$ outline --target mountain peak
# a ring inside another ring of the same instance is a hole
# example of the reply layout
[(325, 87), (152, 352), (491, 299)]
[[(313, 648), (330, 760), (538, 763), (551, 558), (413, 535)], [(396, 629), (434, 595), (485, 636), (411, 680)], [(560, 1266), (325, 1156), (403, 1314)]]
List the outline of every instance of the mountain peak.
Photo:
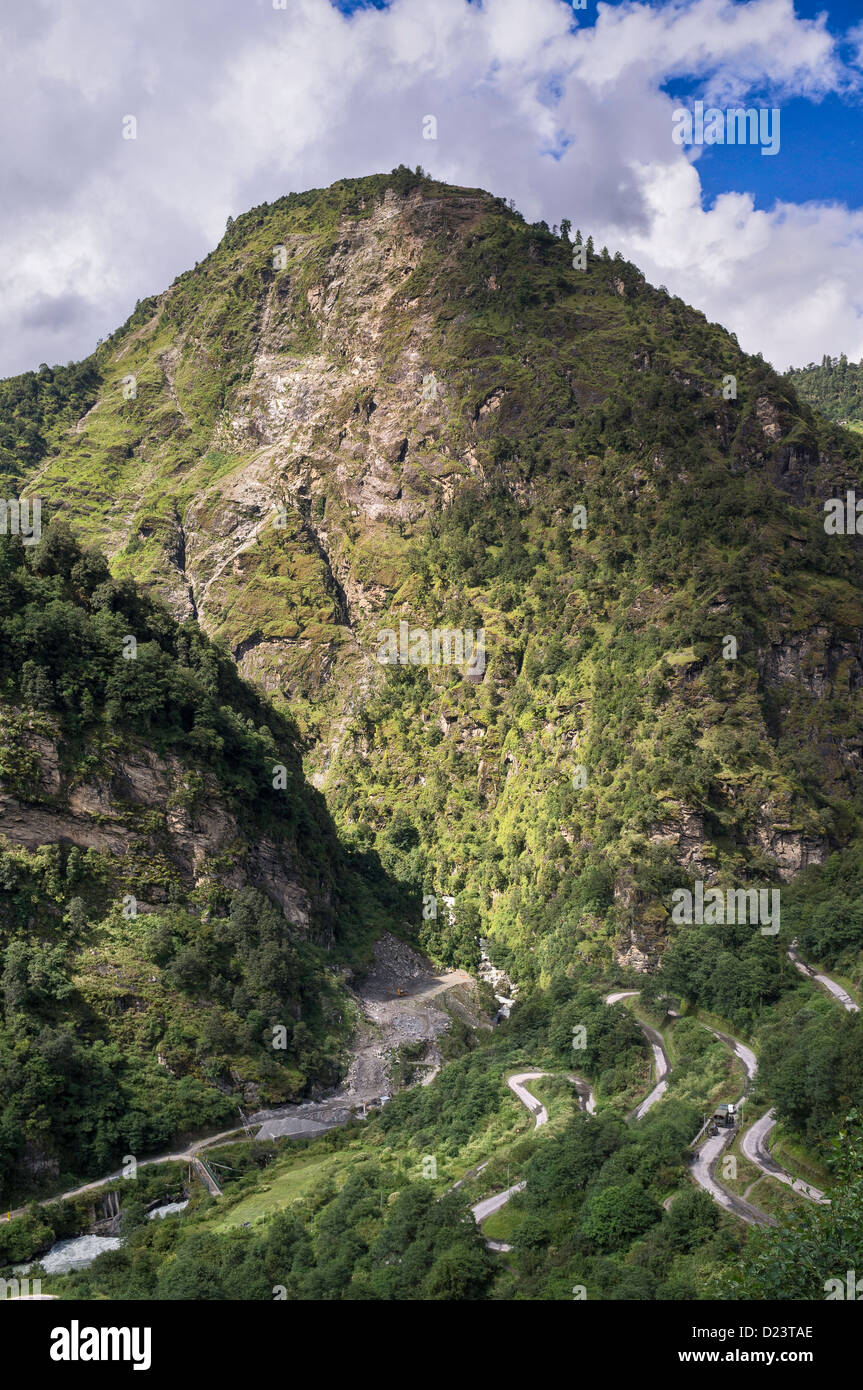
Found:
[[(472, 835), (482, 833), (515, 859), (535, 836), (511, 801), (515, 790), (536, 803), (546, 849), (533, 855), (531, 881), (552, 897), (591, 869), (606, 838), (623, 954), (649, 963), (661, 948), (667, 906), (637, 923), (666, 872), (737, 862), (783, 876), (826, 855), (837, 831), (789, 742), (817, 720), (805, 694), (810, 668), (830, 674), (846, 649), (856, 545), (841, 556), (826, 542), (819, 499), (857, 476), (861, 452), (852, 437), (818, 419), (762, 360), (744, 355), (733, 337), (581, 233), (528, 224), (501, 198), (403, 169), (288, 196), (237, 217), (212, 255), (138, 310), (87, 365), (91, 405), (75, 420), (56, 411), (25, 483), (110, 553), (113, 571), (151, 583), (180, 619), (195, 617), (269, 694), (291, 706), (311, 744), (307, 767), (345, 824), (379, 836), (412, 786), (410, 839), (476, 896), (487, 926), (522, 941), (525, 928), (503, 925), (514, 898), (496, 899), (497, 870), (473, 862)], [(471, 793), (457, 815), (466, 839), (458, 853), (431, 809), (453, 758), (464, 767)], [(837, 735), (821, 762), (824, 795), (839, 795), (855, 762)], [(649, 866), (637, 895), (626, 886), (625, 861), (636, 844)], [(567, 791), (570, 762), (592, 769), (583, 795)], [(804, 695), (789, 702), (777, 692), (790, 670)], [(371, 801), (364, 791), (373, 765), (383, 781)], [(715, 726), (718, 691), (731, 709)], [(393, 710), (406, 698), (415, 726)], [(724, 638), (734, 638), (736, 659), (723, 657)]]

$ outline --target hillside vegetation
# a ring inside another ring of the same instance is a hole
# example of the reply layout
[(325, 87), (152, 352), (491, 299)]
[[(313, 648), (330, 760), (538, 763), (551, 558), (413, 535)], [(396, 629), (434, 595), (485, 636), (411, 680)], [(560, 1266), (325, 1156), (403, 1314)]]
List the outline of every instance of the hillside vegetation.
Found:
[(805, 368), (791, 370), (785, 375), (802, 397), (829, 418), (858, 430), (863, 426), (863, 363), (849, 363), (845, 353), (836, 358), (825, 355), (820, 364), (811, 363)]
[(338, 973), (362, 961), (377, 931), (394, 921), (396, 900), (380, 871), (350, 860), (340, 845), (322, 800), (303, 780), (295, 727), (240, 679), (231, 660), (192, 623), (181, 625), (130, 581), (112, 579), (103, 556), (80, 548), (60, 521), (30, 550), (16, 537), (0, 537), (0, 949), (0, 1190), (5, 1208), (17, 1194), (108, 1171), (126, 1152), (140, 1155), (169, 1144), (177, 1135), (237, 1123), (237, 1101), (283, 1102), (339, 1080), (353, 1024), (353, 1010)]
[[(810, 1292), (830, 1249), (863, 1249), (855, 1175), (838, 1163), (836, 1211), (780, 1227), (781, 1281), (771, 1281), (765, 1250), (687, 1181), (690, 1146), (707, 1105), (739, 1095), (733, 1055), (704, 1025), (737, 1030), (759, 1053), (755, 1103), (775, 1107), (784, 1140), (820, 1169), (854, 1133), (862, 1104), (863, 1022), (803, 981), (785, 954), (790, 942), (858, 990), (863, 976), (860, 765), (863, 752), (863, 549), (858, 536), (825, 530), (825, 502), (862, 486), (863, 442), (851, 429), (854, 368), (840, 361), (784, 376), (579, 229), (527, 223), (504, 198), (400, 169), (265, 203), (231, 222), (215, 251), (136, 311), (89, 359), (0, 382), (0, 451), (6, 496), (42, 500), (42, 539), (0, 537), (3, 850), (0, 1174), (10, 1192), (41, 1189), (187, 1131), (230, 1127), (238, 1104), (276, 1104), (325, 1091), (343, 1074), (356, 1011), (345, 988), (384, 929), (406, 935), (438, 964), (477, 971), (483, 950), (519, 989), (511, 1023), (490, 1031), (463, 1019), (442, 1047), (440, 1076), (297, 1155), (252, 1148), (237, 1158), (251, 1229), (194, 1202), (187, 1229), (130, 1219), (130, 1244), (62, 1288), (121, 1297), (266, 1297), (275, 1282), (293, 1298), (563, 1298), (585, 1282), (596, 1297), (669, 1299)], [(648, 1085), (649, 1053), (630, 1015), (601, 1001), (622, 984), (635, 988), (675, 1054), (668, 1096), (638, 1124), (625, 1119)], [(675, 895), (696, 885), (780, 894), (775, 924), (674, 917)], [(520, 1136), (504, 1073), (514, 1066), (545, 1068), (552, 1122), (543, 1136)], [(511, 1167), (528, 1185), (496, 1219), (514, 1257), (494, 1263), (466, 1207), (506, 1183)], [(597, 1116), (580, 1114), (568, 1080), (574, 1028), (589, 1024), (588, 1053), (577, 1061), (601, 1097)], [(407, 1081), (417, 1059), (407, 1048), (394, 1074)], [(440, 1176), (416, 1174), (430, 1155)]]
[[(854, 841), (859, 822), (861, 562), (857, 538), (824, 534), (822, 501), (860, 478), (861, 445), (802, 402), (789, 382), (741, 351), (732, 335), (645, 281), (636, 267), (586, 244), (586, 270), (573, 269), (573, 246), (542, 224), (529, 225), (501, 199), (402, 170), (286, 197), (236, 219), (212, 255), (136, 312), (82, 369), (6, 383), (21, 433), (19, 481), (109, 552), (113, 574), (150, 582), (182, 619), (193, 615), (296, 720), (308, 742), (306, 765), (345, 835), (419, 894), (455, 896), (455, 912), (415, 922), (441, 960), (475, 966), (478, 925), (498, 960), (520, 976), (542, 979), (566, 963), (655, 965), (669, 934), (669, 893), (693, 879), (781, 883)], [(379, 664), (380, 632), (419, 629), (484, 630), (485, 671), (467, 679), (453, 666)], [(71, 426), (71, 413), (96, 393), (92, 408)]]

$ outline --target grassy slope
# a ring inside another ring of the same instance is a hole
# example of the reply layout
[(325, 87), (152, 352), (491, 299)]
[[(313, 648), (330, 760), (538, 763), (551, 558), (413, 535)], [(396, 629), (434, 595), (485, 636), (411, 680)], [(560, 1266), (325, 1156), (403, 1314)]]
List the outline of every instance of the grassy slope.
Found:
[[(377, 233), (384, 257), (410, 236), (420, 246), (409, 275), (396, 278), (377, 315), (382, 382), (403, 374), (413, 324), (426, 323), (425, 361), (445, 387), (446, 408), (429, 428), (416, 401), (404, 419), (412, 476), (427, 478), (428, 504), (411, 524), (352, 519), (336, 478), (323, 467), (308, 517), (325, 528), (343, 574), (384, 588), (373, 613), (355, 612), (349, 641), (325, 560), (292, 503), (283, 529), (260, 528), (240, 558), (220, 575), (216, 542), (200, 561), (196, 587), (205, 623), (230, 645), (276, 639), (299, 675), (286, 689), (314, 742), (308, 757), (340, 825), (419, 891), (456, 892), (499, 949), (544, 978), (568, 958), (607, 966), (614, 944), (634, 938), (654, 960), (666, 936), (669, 885), (681, 878), (672, 841), (690, 815), (699, 819), (704, 866), (737, 880), (774, 874), (765, 838), (787, 835), (834, 847), (857, 832), (849, 757), (862, 714), (851, 649), (863, 624), (858, 553), (824, 535), (816, 493), (860, 476), (861, 446), (803, 406), (786, 383), (744, 353), (721, 327), (646, 284), (634, 266), (593, 255), (584, 274), (571, 269), (567, 246), (479, 191), (378, 175), (266, 204), (236, 221), (215, 252), (137, 314), (98, 351), (99, 401), (79, 435), (60, 416), (27, 483), (112, 553), (114, 571), (152, 582), (181, 602), (183, 537), (219, 537), (236, 479), (258, 455), (255, 440), (229, 426), (240, 395), (245, 399), (264, 318), (278, 316), (281, 361), (314, 364), (321, 384), (357, 346), (362, 305), (340, 297), (336, 331), (311, 306), (327, 297), (351, 228), (367, 221), (388, 185), (409, 194), (391, 231)], [(479, 686), (437, 670), (382, 673), (359, 660), (353, 638), (370, 656), (378, 629), (401, 621), (485, 627), (489, 667)], [(330, 424), (361, 440), (366, 387), (334, 396)], [(778, 642), (797, 645), (794, 681), (782, 686), (764, 677), (764, 659)], [(449, 945), (430, 928), (431, 947), (473, 964), (468, 926)], [(585, 533), (569, 524), (576, 502), (589, 511)], [(726, 633), (738, 639), (738, 660), (721, 658)], [(256, 674), (279, 687), (265, 650)], [(455, 486), (453, 506), (440, 510), (441, 482)], [(737, 377), (737, 400), (721, 398), (727, 373)], [(358, 675), (381, 691), (356, 700)], [(575, 763), (587, 768), (586, 788), (570, 784)], [(286, 267), (272, 267), (276, 245), (289, 248)], [(123, 380), (132, 373), (138, 396), (124, 399)], [(812, 693), (824, 669), (828, 698)], [(392, 838), (392, 817), (410, 822)], [(541, 938), (535, 959), (523, 949)]]

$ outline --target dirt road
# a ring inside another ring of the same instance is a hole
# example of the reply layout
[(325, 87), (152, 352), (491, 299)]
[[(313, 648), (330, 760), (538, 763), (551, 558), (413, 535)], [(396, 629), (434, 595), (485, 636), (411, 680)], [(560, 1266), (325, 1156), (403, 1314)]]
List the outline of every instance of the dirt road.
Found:
[(427, 1085), (439, 1069), (441, 1058), (435, 1041), (451, 1024), (451, 1014), (434, 1003), (446, 994), (448, 1008), (476, 1028), (484, 1023), (473, 1009), (474, 980), (460, 969), (434, 973), (425, 959), (405, 943), (387, 933), (374, 944), (374, 966), (354, 994), (362, 1017), (355, 1040), (353, 1059), (343, 1084), (324, 1100), (261, 1109), (251, 1116), (250, 1123), (261, 1125), (256, 1137), (261, 1140), (313, 1135), (347, 1122), (353, 1108), (364, 1112), (368, 1105), (377, 1103), (397, 1089), (391, 1073), (393, 1054), (404, 1044), (426, 1044), (424, 1058), (415, 1065), (426, 1069), (422, 1081)]
[[(375, 945), (374, 965), (356, 996), (365, 1016), (354, 1057), (344, 1085), (325, 1100), (260, 1111), (251, 1117), (249, 1124), (261, 1123), (256, 1139), (303, 1135), (311, 1137), (348, 1120), (352, 1107), (361, 1107), (391, 1093), (390, 1062), (392, 1052), (403, 1043), (425, 1041), (435, 1053), (434, 1041), (450, 1024), (450, 1014), (433, 1007), (433, 999), (450, 992), (453, 1006), (463, 1018), (471, 1018), (472, 976), (456, 970), (434, 974), (423, 957), (402, 942), (386, 934)], [(185, 1149), (140, 1159), (138, 1167), (174, 1162), (194, 1162), (198, 1151), (245, 1135), (239, 1126), (230, 1130), (192, 1141)], [(104, 1177), (41, 1200), (44, 1206), (83, 1195), (124, 1177), (122, 1168)], [(10, 1212), (13, 1219), (24, 1214), (25, 1206)], [(430, 1058), (428, 1066), (436, 1066), (439, 1058)], [(9, 1219), (4, 1212), (0, 1220)]]

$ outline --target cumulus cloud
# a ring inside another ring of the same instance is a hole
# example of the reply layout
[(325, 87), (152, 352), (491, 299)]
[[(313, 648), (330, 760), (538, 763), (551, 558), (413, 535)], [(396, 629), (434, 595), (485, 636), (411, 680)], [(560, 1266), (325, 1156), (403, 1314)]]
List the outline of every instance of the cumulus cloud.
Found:
[[(137, 298), (160, 290), (217, 242), (228, 215), (294, 190), (327, 184), (337, 178), (421, 163), (437, 177), (511, 196), (529, 219), (566, 217), (636, 260), (649, 275), (737, 332), (742, 344), (783, 366), (840, 351), (863, 356), (861, 214), (837, 204), (782, 205), (764, 213), (741, 188), (703, 208), (697, 158), (672, 142), (670, 83), (694, 80), (708, 103), (736, 104), (755, 91), (777, 104), (791, 96), (856, 95), (859, 71), (845, 66), (823, 22), (796, 19), (791, 0), (683, 0), (598, 6), (594, 25), (562, 0), (395, 0), (386, 10), (364, 9), (347, 18), (326, 0), (294, 0), (275, 10), (271, 0), (208, 0), (194, 5), (156, 0), (119, 7), (111, 0), (32, 1), (26, 8), (7, 2), (0, 19), (0, 71), (8, 137), (0, 150), (0, 315), (0, 373), (83, 355), (127, 316)], [(422, 139), (425, 115), (437, 117), (437, 141)], [(137, 139), (122, 138), (127, 115), (137, 121)]]

